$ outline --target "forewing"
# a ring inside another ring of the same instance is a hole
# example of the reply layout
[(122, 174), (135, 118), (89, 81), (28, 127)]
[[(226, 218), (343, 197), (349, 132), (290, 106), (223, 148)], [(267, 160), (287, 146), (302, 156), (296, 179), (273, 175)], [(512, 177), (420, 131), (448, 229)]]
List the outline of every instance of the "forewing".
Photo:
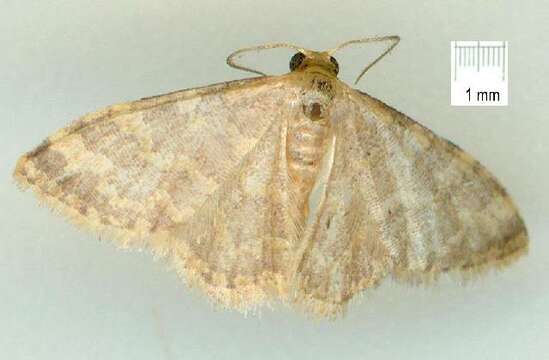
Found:
[(333, 162), (319, 209), (306, 233), (305, 246), (297, 269), (296, 282), (303, 304), (316, 314), (330, 315), (343, 310), (346, 302), (358, 291), (374, 286), (390, 272), (397, 278), (415, 281), (434, 278), (437, 274), (450, 270), (477, 270), (493, 264), (503, 264), (525, 252), (528, 242), (524, 224), (509, 196), (493, 176), (477, 161), (457, 147), (383, 103), (364, 94), (351, 92), (347, 100), (340, 100), (335, 121)]
[(528, 242), (525, 226), (515, 206), (507, 193), (495, 178), (476, 160), (455, 145), (444, 139), (378, 100), (355, 93), (361, 124), (356, 124), (371, 133), (360, 137), (363, 148), (371, 154), (367, 163), (375, 183), (375, 188), (380, 197), (379, 204), (387, 229), (383, 243), (390, 251), (396, 277), (413, 280), (431, 278), (441, 272), (455, 269), (464, 270), (478, 270), (489, 265), (505, 263), (525, 252)]
[[(183, 91), (110, 107), (102, 111), (88, 115), (50, 137), (37, 148), (20, 159), (14, 174), (19, 183), (32, 188), (46, 203), (78, 224), (118, 239), (125, 245), (151, 246), (159, 255), (172, 255), (177, 261), (178, 269), (207, 289), (211, 296), (218, 289), (229, 305), (238, 306), (244, 290), (260, 299), (263, 290), (254, 281), (260, 277), (278, 278), (277, 246), (288, 237), (283, 206), (284, 186), (277, 161), (281, 146), (280, 141), (287, 113), (298, 89), (282, 77), (253, 79)], [(270, 241), (277, 238), (273, 246)]]

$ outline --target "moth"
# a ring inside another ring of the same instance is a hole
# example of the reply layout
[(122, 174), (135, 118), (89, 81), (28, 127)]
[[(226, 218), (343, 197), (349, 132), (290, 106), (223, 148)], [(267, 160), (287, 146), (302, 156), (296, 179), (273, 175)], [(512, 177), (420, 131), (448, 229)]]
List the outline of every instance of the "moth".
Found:
[(202, 289), (217, 304), (242, 311), (278, 301), (324, 318), (341, 314), (352, 297), (364, 290), (373, 289), (386, 277), (413, 282), (427, 281), (449, 271), (470, 273), (509, 263), (527, 251), (528, 238), (525, 226), (512, 200), (495, 178), (476, 160), (456, 146), (376, 98), (352, 88), (337, 78), (339, 65), (332, 54), (348, 45), (372, 42), (387, 42), (387, 49), (362, 71), (357, 80), (400, 42), (398, 35), (348, 41), (328, 51), (318, 52), (287, 44), (271, 44), (238, 50), (226, 59), (230, 66), (266, 75), (236, 63), (244, 52), (283, 47), (297, 51), (290, 61), (290, 73), (278, 76), (263, 76), (170, 93), (112, 106), (84, 116), (54, 134), (19, 159), (13, 176), (22, 187), (32, 189), (43, 202), (76, 224), (113, 239), (122, 246), (146, 248), (168, 260), (189, 285)]

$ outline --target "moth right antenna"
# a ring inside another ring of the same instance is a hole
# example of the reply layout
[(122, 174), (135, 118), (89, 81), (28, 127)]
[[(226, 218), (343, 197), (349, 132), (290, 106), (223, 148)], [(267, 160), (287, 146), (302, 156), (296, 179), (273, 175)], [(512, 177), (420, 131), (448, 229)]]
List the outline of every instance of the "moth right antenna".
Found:
[(391, 41), (392, 42), (386, 50), (374, 60), (364, 68), (355, 80), (354, 84), (357, 84), (358, 82), (366, 72), (386, 55), (395, 48), (400, 41), (400, 37), (396, 35), (391, 36), (373, 37), (368, 38), (358, 39), (348, 41), (343, 43), (328, 51), (328, 54), (331, 55), (343, 48), (353, 44), (363, 43)]

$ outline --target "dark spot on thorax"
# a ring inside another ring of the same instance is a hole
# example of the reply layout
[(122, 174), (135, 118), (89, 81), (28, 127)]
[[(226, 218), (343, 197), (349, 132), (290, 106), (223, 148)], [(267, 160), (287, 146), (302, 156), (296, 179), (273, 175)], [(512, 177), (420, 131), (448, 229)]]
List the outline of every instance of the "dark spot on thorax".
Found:
[(332, 84), (332, 82), (324, 79), (314, 78), (316, 79), (313, 79), (312, 87), (322, 93), (326, 95), (327, 95), (330, 100), (333, 99), (334, 95), (334, 90)]

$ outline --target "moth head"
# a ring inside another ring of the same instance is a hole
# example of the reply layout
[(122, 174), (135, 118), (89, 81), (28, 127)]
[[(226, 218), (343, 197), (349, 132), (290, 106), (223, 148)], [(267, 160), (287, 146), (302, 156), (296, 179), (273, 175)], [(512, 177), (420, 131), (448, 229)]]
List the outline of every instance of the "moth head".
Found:
[(333, 76), (337, 76), (339, 69), (339, 65), (336, 59), (326, 52), (304, 51), (300, 51), (295, 53), (290, 60), (289, 67), (292, 72), (301, 71), (305, 72), (318, 73)]
[(273, 43), (254, 46), (237, 50), (230, 54), (227, 58), (227, 64), (234, 68), (266, 76), (267, 74), (261, 71), (239, 64), (238, 59), (245, 53), (255, 51), (266, 50), (278, 48), (289, 48), (297, 51), (291, 59), (289, 64), (291, 72), (304, 72), (320, 74), (331, 77), (337, 77), (339, 69), (338, 61), (332, 55), (336, 52), (350, 45), (357, 44), (364, 44), (374, 42), (391, 42), (385, 51), (366, 66), (356, 78), (355, 84), (360, 80), (365, 73), (383, 57), (389, 53), (398, 43), (401, 39), (397, 36), (393, 35), (391, 36), (386, 36), (357, 39), (344, 42), (329, 50), (320, 52), (305, 49), (292, 44), (284, 43)]

